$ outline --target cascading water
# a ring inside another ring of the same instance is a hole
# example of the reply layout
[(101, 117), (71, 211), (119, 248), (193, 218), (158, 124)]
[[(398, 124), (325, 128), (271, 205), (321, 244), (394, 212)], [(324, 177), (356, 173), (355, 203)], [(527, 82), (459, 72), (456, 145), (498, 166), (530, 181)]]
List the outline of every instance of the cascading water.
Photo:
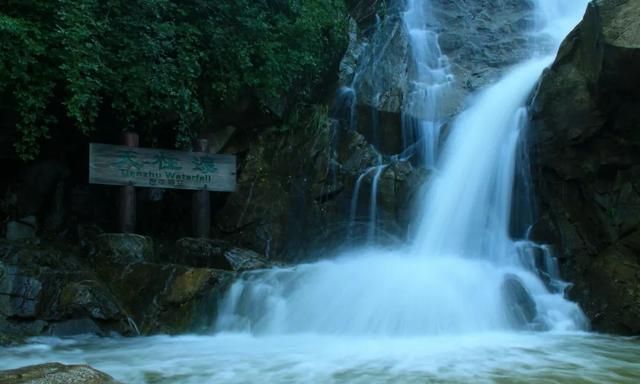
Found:
[[(378, 160), (379, 165), (367, 168), (356, 180), (350, 206), (349, 240), (356, 242), (359, 240), (355, 236), (357, 227), (361, 226), (362, 223), (366, 223), (366, 240), (368, 244), (373, 244), (376, 239), (376, 235), (378, 230), (378, 190), (380, 177), (389, 164), (383, 164), (381, 155)], [(358, 214), (360, 202), (360, 196), (363, 182), (369, 176), (371, 185), (365, 217), (361, 219)]]
[(412, 80), (403, 105), (403, 139), (405, 151), (413, 146), (418, 145), (413, 150), (418, 152), (418, 156), (428, 168), (435, 166), (438, 154), (441, 130), (450, 112), (445, 106), (451, 101), (453, 89), (453, 76), (450, 71), (448, 58), (442, 53), (438, 41), (438, 35), (428, 28), (431, 11), (430, 1), (420, 0), (409, 0), (403, 19), (408, 34), (413, 60)]
[[(364, 238), (369, 243), (375, 241), (377, 229), (377, 195), (378, 183), (381, 173), (388, 164), (383, 164), (383, 156), (378, 152), (380, 145), (380, 140), (378, 108), (381, 104), (380, 95), (384, 87), (381, 81), (384, 77), (376, 70), (380, 59), (386, 55), (390, 37), (383, 34), (380, 28), (380, 19), (376, 18), (375, 28), (369, 41), (356, 43), (356, 31), (350, 31), (350, 51), (356, 51), (358, 57), (355, 61), (361, 60), (360, 64), (352, 74), (351, 69), (343, 71), (350, 73), (351, 80), (341, 79), (345, 83), (337, 90), (331, 110), (331, 116), (336, 122), (336, 128), (342, 128), (357, 132), (360, 124), (358, 118), (358, 95), (355, 89), (364, 82), (371, 92), (369, 126), (366, 132), (360, 132), (369, 137), (371, 151), (375, 153), (377, 158), (376, 165), (369, 167), (356, 177), (349, 214), (349, 223), (347, 240), (351, 242), (357, 242)], [(366, 213), (360, 212), (361, 195), (363, 182), (371, 175), (369, 203)], [(366, 225), (365, 235), (361, 236), (359, 229)], [(364, 74), (362, 69), (371, 69), (371, 73)]]
[[(502, 79), (473, 97), (467, 109), (455, 118), (433, 178), (425, 187), (412, 243), (401, 249), (391, 250), (375, 248), (359, 249), (334, 259), (292, 268), (248, 273), (232, 287), (221, 309), (217, 327), (219, 331), (241, 330), (264, 334), (319, 333), (396, 336), (465, 333), (511, 329), (525, 327), (539, 329), (583, 329), (586, 322), (578, 306), (564, 299), (561, 292), (552, 292), (529, 262), (523, 261), (522, 242), (514, 241), (509, 234), (511, 202), (519, 137), (528, 120), (525, 105), (543, 69), (551, 63), (561, 40), (577, 22), (586, 4), (585, 0), (570, 1), (571, 6), (561, 5), (551, 0), (536, 0), (535, 5), (539, 15), (538, 42), (533, 58), (509, 70)], [(423, 103), (425, 113), (434, 108), (451, 78), (434, 33), (426, 30), (429, 2), (411, 0), (405, 18), (417, 62), (416, 96), (408, 98), (409, 103)], [(423, 124), (436, 126), (443, 123), (433, 109)], [(514, 322), (513, 311), (526, 315)]]

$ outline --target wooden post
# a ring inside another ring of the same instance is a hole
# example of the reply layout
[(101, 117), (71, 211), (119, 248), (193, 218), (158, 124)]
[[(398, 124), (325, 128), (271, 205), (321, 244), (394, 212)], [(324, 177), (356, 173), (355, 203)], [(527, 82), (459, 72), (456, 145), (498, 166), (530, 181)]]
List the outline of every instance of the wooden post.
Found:
[[(135, 187), (129, 185), (120, 187), (120, 194), (119, 199), (120, 203), (119, 208), (119, 230), (123, 233), (134, 233), (136, 228), (136, 194)], [(131, 132), (125, 132), (123, 136), (123, 145), (130, 147), (139, 147), (139, 138), (138, 134)]]
[[(210, 234), (210, 220), (211, 222), (210, 214), (210, 193), (207, 189), (193, 192), (192, 205), (192, 221), (194, 237), (199, 238), (208, 238)], [(208, 152), (209, 145), (207, 139), (199, 139), (196, 144), (195, 149), (196, 152)]]

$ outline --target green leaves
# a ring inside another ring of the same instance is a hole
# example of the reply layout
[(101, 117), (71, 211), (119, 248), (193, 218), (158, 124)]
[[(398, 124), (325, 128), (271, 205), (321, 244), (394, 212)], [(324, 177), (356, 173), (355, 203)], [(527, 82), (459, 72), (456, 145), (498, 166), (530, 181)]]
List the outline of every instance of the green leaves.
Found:
[(58, 20), (56, 33), (58, 40), (62, 45), (62, 62), (59, 68), (66, 84), (67, 97), (65, 101), (68, 117), (75, 121), (78, 129), (85, 134), (91, 131), (96, 118), (99, 112), (104, 86), (104, 74), (108, 69), (103, 62), (104, 50), (101, 40), (106, 28), (104, 24), (92, 17), (98, 10), (97, 2), (93, 0), (79, 2), (75, 0), (60, 0), (60, 7), (57, 13)]
[[(40, 142), (48, 136), (50, 128), (59, 121), (71, 122), (78, 131), (87, 134), (94, 130), (96, 122), (105, 111), (115, 114), (118, 124), (114, 129), (134, 128), (155, 135), (161, 134), (158, 129), (174, 128), (177, 146), (190, 144), (192, 136), (209, 121), (202, 105), (233, 105), (241, 95), (252, 94), (265, 106), (276, 100), (298, 100), (306, 98), (340, 56), (346, 43), (346, 19), (343, 0), (35, 0), (28, 1), (8, 0), (0, 4), (0, 102), (11, 105), (17, 116), (16, 128), (19, 134), (16, 151), (26, 161), (37, 155)], [(64, 105), (65, 116), (53, 116), (51, 111), (59, 111), (58, 104)]]

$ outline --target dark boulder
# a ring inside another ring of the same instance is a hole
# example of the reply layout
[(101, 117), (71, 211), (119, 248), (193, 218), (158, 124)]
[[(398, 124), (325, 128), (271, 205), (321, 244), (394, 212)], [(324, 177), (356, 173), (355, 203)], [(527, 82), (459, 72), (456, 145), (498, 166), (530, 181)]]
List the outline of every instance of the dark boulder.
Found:
[(511, 274), (507, 274), (501, 286), (501, 291), (502, 297), (506, 306), (506, 316), (511, 326), (518, 329), (525, 329), (530, 327), (534, 321), (537, 315), (537, 308), (535, 303), (530, 294), (518, 277)]
[(106, 233), (97, 236), (95, 246), (95, 253), (93, 257), (94, 262), (98, 264), (119, 265), (124, 265), (133, 263), (137, 263), (150, 260), (153, 253), (153, 241), (148, 237), (134, 234), (112, 233)]

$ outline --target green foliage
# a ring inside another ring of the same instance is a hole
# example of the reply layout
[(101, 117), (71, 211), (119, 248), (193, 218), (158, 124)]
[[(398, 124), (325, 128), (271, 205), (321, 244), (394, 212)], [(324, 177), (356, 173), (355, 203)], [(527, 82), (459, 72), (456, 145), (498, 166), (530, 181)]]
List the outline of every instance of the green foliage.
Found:
[(344, 48), (346, 23), (343, 0), (6, 0), (0, 4), (0, 101), (15, 111), (17, 136), (16, 151), (24, 159), (33, 159), (37, 154), (41, 140), (48, 137), (50, 127), (62, 120), (86, 135), (95, 129), (96, 120), (107, 111), (117, 118), (117, 130), (134, 129), (156, 135), (168, 126), (174, 128), (178, 146), (189, 144), (193, 136), (207, 121), (206, 111), (212, 106), (231, 105), (243, 95), (252, 94), (265, 107), (303, 101), (325, 76)]

